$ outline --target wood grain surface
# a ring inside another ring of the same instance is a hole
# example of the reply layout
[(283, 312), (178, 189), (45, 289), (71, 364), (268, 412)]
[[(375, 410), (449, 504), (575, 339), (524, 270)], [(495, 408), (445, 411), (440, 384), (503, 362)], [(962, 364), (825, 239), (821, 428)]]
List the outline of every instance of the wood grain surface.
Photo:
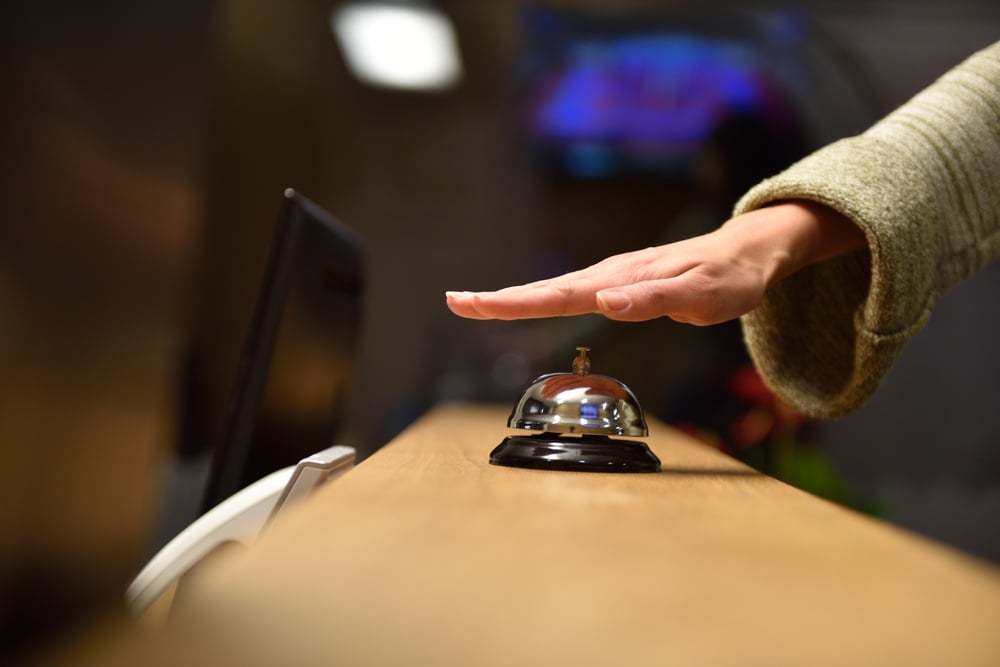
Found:
[(791, 488), (653, 421), (648, 442), (664, 464), (659, 474), (566, 473), (490, 466), (487, 453), (506, 435), (507, 407), (450, 405), (437, 408), (380, 451), (277, 521), (254, 547), (216, 559), (183, 588), (169, 626), (119, 650), (122, 663), (143, 650), (172, 661), (211, 657), (236, 664), (453, 665), (1000, 665), (1000, 571), (990, 565)]

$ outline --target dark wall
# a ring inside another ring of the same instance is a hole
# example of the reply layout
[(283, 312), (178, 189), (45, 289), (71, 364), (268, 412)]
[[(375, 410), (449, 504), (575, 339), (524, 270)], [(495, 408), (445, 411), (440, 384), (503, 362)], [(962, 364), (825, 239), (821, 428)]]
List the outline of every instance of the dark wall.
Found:
[(158, 469), (173, 449), (175, 373), (189, 308), (189, 288), (201, 218), (207, 117), (215, 35), (213, 5), (201, 2), (160, 3), (5, 2), (0, 10), (0, 88), (3, 92), (0, 156), (0, 464), (3, 480), (0, 507), (0, 661), (103, 608), (116, 608), (140, 558), (156, 505)]

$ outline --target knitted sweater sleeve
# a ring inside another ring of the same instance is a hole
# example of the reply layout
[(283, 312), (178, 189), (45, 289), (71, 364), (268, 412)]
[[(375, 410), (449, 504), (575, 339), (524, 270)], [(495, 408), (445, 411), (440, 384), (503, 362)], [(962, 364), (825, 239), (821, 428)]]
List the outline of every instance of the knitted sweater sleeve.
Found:
[(969, 58), (863, 134), (831, 144), (749, 191), (736, 206), (736, 215), (788, 199), (812, 200), (830, 206), (854, 221), (867, 236), (868, 249), (807, 267), (772, 287), (760, 305), (741, 319), (749, 352), (766, 383), (785, 401), (807, 414), (822, 418), (836, 417), (859, 407), (877, 388), (906, 342), (924, 326), (939, 295), (1000, 255), (1000, 46), (999, 42)]

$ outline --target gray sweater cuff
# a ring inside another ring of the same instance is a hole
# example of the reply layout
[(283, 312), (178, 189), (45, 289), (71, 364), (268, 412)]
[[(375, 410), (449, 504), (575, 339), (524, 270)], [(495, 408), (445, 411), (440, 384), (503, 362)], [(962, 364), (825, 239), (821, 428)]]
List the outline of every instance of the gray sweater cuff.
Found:
[(786, 402), (806, 414), (823, 419), (840, 416), (860, 406), (876, 389), (908, 339), (925, 324), (939, 292), (935, 262), (937, 248), (933, 196), (919, 164), (908, 162), (895, 147), (877, 139), (861, 136), (833, 143), (747, 193), (736, 206), (736, 215), (789, 199), (810, 200), (830, 206), (852, 220), (866, 233), (869, 249), (807, 267), (771, 288), (757, 309), (741, 318), (748, 351), (766, 383)]

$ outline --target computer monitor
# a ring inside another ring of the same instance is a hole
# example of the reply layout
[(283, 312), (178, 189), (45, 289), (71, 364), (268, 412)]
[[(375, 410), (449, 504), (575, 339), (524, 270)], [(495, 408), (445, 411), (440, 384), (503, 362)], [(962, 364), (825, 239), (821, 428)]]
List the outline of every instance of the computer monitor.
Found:
[(231, 401), (219, 441), (214, 448), (201, 508), (203, 512), (264, 475), (292, 464), (333, 444), (351, 384), (361, 317), (365, 260), (361, 238), (352, 230), (293, 189), (285, 190), (233, 386)]

